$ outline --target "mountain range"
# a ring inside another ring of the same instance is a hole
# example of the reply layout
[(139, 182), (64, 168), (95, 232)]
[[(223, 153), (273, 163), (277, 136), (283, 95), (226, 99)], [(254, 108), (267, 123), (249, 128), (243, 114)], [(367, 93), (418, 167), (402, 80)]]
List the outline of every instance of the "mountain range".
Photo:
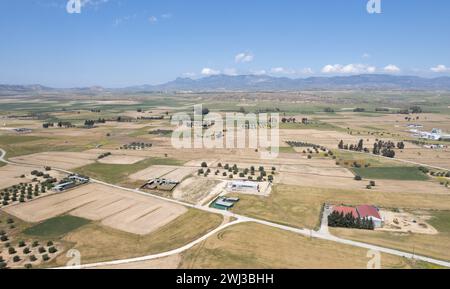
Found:
[(97, 86), (93, 87), (79, 88), (57, 89), (39, 85), (0, 85), (0, 95), (18, 94), (25, 93), (40, 93), (60, 91), (95, 94), (110, 92), (161, 92), (190, 91), (194, 92), (211, 91), (289, 91), (312, 90), (450, 90), (450, 77), (426, 78), (415, 76), (405, 76), (378, 74), (362, 74), (364, 75), (321, 77), (314, 77), (293, 79), (285, 77), (274, 77), (266, 75), (240, 75), (236, 76), (222, 75), (216, 75), (198, 79), (184, 78), (178, 78), (172, 81), (158, 85), (144, 85), (115, 89), (104, 88)]

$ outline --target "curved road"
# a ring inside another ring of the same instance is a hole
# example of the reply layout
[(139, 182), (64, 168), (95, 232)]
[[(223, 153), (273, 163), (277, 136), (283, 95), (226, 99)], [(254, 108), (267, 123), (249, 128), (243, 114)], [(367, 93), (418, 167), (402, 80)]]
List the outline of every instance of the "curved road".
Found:
[[(181, 253), (204, 241), (215, 234), (227, 228), (240, 223), (251, 222), (256, 223), (283, 230), (288, 231), (308, 237), (320, 239), (380, 252), (410, 259), (418, 260), (450, 268), (450, 262), (435, 259), (423, 256), (413, 254), (397, 250), (355, 241), (340, 238), (332, 235), (325, 230), (315, 231), (307, 229), (301, 229), (283, 225), (250, 217), (234, 214), (230, 212), (202, 206), (198, 205), (194, 205), (180, 201), (175, 200), (153, 195), (134, 189), (130, 189), (107, 183), (97, 180), (91, 179), (92, 182), (105, 185), (111, 187), (120, 189), (143, 195), (150, 198), (155, 198), (184, 206), (222, 215), (236, 218), (237, 220), (220, 226), (196, 240), (186, 245), (176, 249), (161, 253), (141, 257), (89, 264), (82, 265), (77, 267), (63, 267), (59, 269), (66, 269), (83, 268), (81, 269), (126, 264), (157, 259)], [(0, 148), (0, 161), (12, 165), (38, 167), (33, 165), (16, 163), (5, 160), (6, 152)], [(70, 174), (73, 172), (56, 168), (51, 168), (58, 171)]]

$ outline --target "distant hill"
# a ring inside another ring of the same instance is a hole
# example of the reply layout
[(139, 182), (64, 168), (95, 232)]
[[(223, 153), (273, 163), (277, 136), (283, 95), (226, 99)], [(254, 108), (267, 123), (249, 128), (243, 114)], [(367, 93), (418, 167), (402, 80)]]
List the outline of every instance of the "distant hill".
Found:
[(14, 94), (29, 93), (33, 92), (37, 92), (50, 91), (54, 89), (40, 85), (4, 85), (0, 84), (0, 94), (9, 94), (7, 93)]
[(378, 90), (450, 90), (450, 77), (431, 78), (433, 79), (411, 76), (398, 76), (377, 74), (365, 75), (330, 77), (316, 77), (293, 79), (284, 77), (280, 78), (268, 76), (244, 75), (237, 76), (217, 75), (194, 80), (189, 78), (178, 78), (175, 80), (164, 84), (152, 86), (148, 85), (127, 88), (132, 90), (157, 91), (278, 91), (285, 90), (289, 91), (302, 90), (359, 90), (363, 89)]
[(283, 77), (273, 77), (265, 75), (261, 76), (253, 75), (241, 75), (237, 76), (219, 75), (197, 79), (181, 78), (159, 85), (147, 85), (135, 86), (118, 89), (110, 89), (99, 87), (56, 89), (46, 87), (39, 85), (0, 85), (0, 95), (62, 91), (74, 93), (81, 93), (98, 94), (110, 92), (140, 92), (163, 91), (190, 91), (194, 92), (207, 91), (289, 91), (312, 90), (450, 90), (450, 77), (428, 78), (413, 76), (405, 76), (374, 74), (363, 74), (365, 75), (322, 77), (315, 77), (294, 79)]

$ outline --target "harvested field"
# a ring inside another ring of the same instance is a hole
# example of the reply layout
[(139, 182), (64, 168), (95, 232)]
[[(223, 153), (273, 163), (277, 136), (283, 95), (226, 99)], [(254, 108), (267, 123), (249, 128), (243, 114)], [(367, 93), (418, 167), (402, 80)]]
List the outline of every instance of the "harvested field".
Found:
[[(356, 268), (363, 269), (367, 268), (367, 250), (322, 240), (308, 238), (294, 233), (272, 228), (258, 224), (249, 223), (236, 225), (226, 229), (211, 237), (204, 242), (194, 247), (182, 254), (183, 258), (180, 267), (187, 269), (223, 269), (227, 268), (234, 269), (270, 269), (329, 268)], [(382, 254), (382, 268), (413, 268), (412, 263), (403, 258)]]
[(315, 161), (312, 161), (311, 164), (299, 165), (282, 165), (280, 169), (281, 172), (298, 173), (303, 174), (307, 174), (323, 176), (344, 177), (348, 177), (353, 178), (354, 174), (347, 169), (336, 166), (330, 162), (329, 167), (325, 167), (324, 164), (316, 166)]
[(192, 203), (197, 203), (206, 197), (218, 184), (222, 183), (221, 181), (208, 178), (200, 177), (194, 177), (184, 180), (180, 185), (176, 187), (173, 193), (173, 198), (186, 201)]
[(197, 160), (192, 160), (185, 163), (185, 166), (196, 167), (201, 167), (201, 164), (204, 162), (206, 162), (208, 166), (208, 167), (212, 165), (216, 162), (217, 162), (217, 159), (199, 159)]
[(144, 157), (132, 156), (122, 155), (118, 155), (114, 153), (114, 154), (105, 158), (98, 160), (99, 163), (108, 164), (124, 164), (122, 165), (130, 164), (134, 164), (144, 160), (145, 159)]
[(6, 209), (8, 213), (28, 222), (40, 222), (53, 217), (63, 214), (68, 213), (75, 216), (101, 222), (102, 224), (127, 232), (142, 235), (147, 234), (170, 222), (186, 212), (186, 208), (149, 197), (142, 196), (134, 193), (97, 184), (89, 184), (64, 193), (43, 198), (31, 202), (10, 207)]
[[(372, 179), (364, 179), (361, 181), (355, 181), (353, 177), (332, 176), (328, 176), (304, 173), (295, 173), (281, 172), (275, 179), (275, 183), (298, 186), (314, 187), (319, 188), (341, 189), (358, 190), (363, 190), (368, 191), (367, 186)], [(450, 190), (444, 186), (432, 181), (412, 181), (390, 180), (376, 180), (376, 186), (369, 191), (378, 192), (392, 192), (390, 193), (407, 192), (416, 193), (425, 195), (430, 194), (450, 194)]]
[(431, 209), (450, 210), (450, 194), (426, 194), (422, 192), (417, 193), (405, 192), (389, 193), (391, 192), (377, 192), (369, 190), (350, 190), (349, 188), (337, 189), (318, 188), (283, 185), (279, 184), (273, 187), (270, 197), (262, 198), (257, 196), (230, 194), (232, 196), (236, 195), (240, 197), (240, 201), (236, 204), (232, 211), (238, 214), (244, 215), (302, 228), (318, 228), (320, 213), (323, 203), (353, 205), (372, 204), (379, 207), (405, 209)]
[(12, 165), (7, 165), (0, 167), (0, 189), (7, 188), (17, 184), (21, 182), (25, 181), (19, 177), (23, 174), (31, 173), (29, 172), (33, 169), (31, 169), (27, 167), (24, 167)]
[[(8, 165), (0, 166), (0, 189), (7, 188), (20, 183), (27, 183), (32, 181), (36, 176), (31, 176), (31, 171), (36, 169), (37, 170), (44, 171), (42, 167), (38, 167), (34, 168), (30, 167), (26, 167), (15, 165)], [(55, 171), (45, 172), (58, 179), (63, 178), (63, 174)], [(23, 174), (26, 178), (20, 178)]]
[(192, 174), (198, 170), (195, 168), (185, 167), (181, 167), (163, 176), (164, 178), (180, 182), (188, 176)]
[(174, 166), (163, 166), (157, 165), (155, 166), (151, 166), (143, 170), (137, 172), (129, 176), (130, 179), (137, 180), (147, 181), (150, 179), (159, 178), (171, 172), (175, 171), (178, 168)]
[(91, 154), (87, 153), (65, 152), (43, 152), (45, 153), (40, 153), (29, 155), (12, 158), (11, 161), (18, 163), (30, 164), (42, 167), (47, 166), (68, 170), (94, 163), (98, 156)]
[[(199, 238), (220, 225), (223, 221), (223, 216), (193, 209), (188, 209), (188, 211), (171, 222), (147, 235), (136, 235), (106, 227), (94, 222), (68, 234), (63, 240), (71, 244), (75, 244), (74, 249), (79, 250), (82, 255), (83, 263), (92, 263), (137, 257), (169, 251), (183, 246)], [(62, 266), (66, 264), (67, 260), (64, 255), (57, 259), (57, 265)]]

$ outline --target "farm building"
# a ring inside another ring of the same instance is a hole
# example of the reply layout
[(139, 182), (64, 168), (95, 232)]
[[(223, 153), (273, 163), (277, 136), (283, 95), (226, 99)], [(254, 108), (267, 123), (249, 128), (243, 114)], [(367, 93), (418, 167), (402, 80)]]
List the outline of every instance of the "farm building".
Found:
[(87, 183), (90, 181), (89, 177), (86, 177), (78, 175), (70, 175), (68, 178), (72, 180), (82, 184)]
[(383, 219), (380, 215), (379, 211), (376, 207), (367, 205), (361, 205), (363, 206), (358, 206), (356, 209), (360, 218), (365, 218), (370, 219), (373, 221), (375, 228), (379, 228), (382, 227), (383, 223)]
[(75, 182), (71, 181), (70, 182), (66, 182), (61, 184), (56, 185), (53, 189), (55, 192), (63, 192), (72, 188), (76, 187), (78, 185)]
[(368, 205), (362, 205), (360, 206), (355, 207), (357, 208), (352, 207), (342, 206), (334, 206), (333, 209), (334, 212), (342, 213), (346, 215), (350, 213), (356, 218), (364, 219), (365, 218), (370, 219), (373, 221), (375, 228), (381, 228), (383, 225), (384, 220), (383, 219), (380, 215), (379, 211), (376, 207)]
[(239, 198), (232, 198), (220, 197), (213, 202), (212, 207), (217, 209), (224, 210), (228, 210), (232, 208), (239, 200)]
[(247, 181), (232, 181), (227, 184), (228, 190), (235, 192), (244, 191), (259, 191), (260, 187), (258, 183), (257, 182)]
[(358, 213), (356, 209), (352, 207), (339, 206), (335, 206), (333, 209), (334, 212), (338, 212), (340, 214), (342, 213), (344, 216), (349, 214), (350, 213), (351, 213), (353, 217), (357, 218), (359, 217)]
[(18, 129), (14, 129), (14, 131), (20, 134), (25, 134), (32, 133), (32, 129), (26, 128), (16, 128)]
[(143, 188), (153, 190), (172, 191), (179, 183), (179, 182), (171, 180), (165, 179), (150, 179), (143, 187)]

